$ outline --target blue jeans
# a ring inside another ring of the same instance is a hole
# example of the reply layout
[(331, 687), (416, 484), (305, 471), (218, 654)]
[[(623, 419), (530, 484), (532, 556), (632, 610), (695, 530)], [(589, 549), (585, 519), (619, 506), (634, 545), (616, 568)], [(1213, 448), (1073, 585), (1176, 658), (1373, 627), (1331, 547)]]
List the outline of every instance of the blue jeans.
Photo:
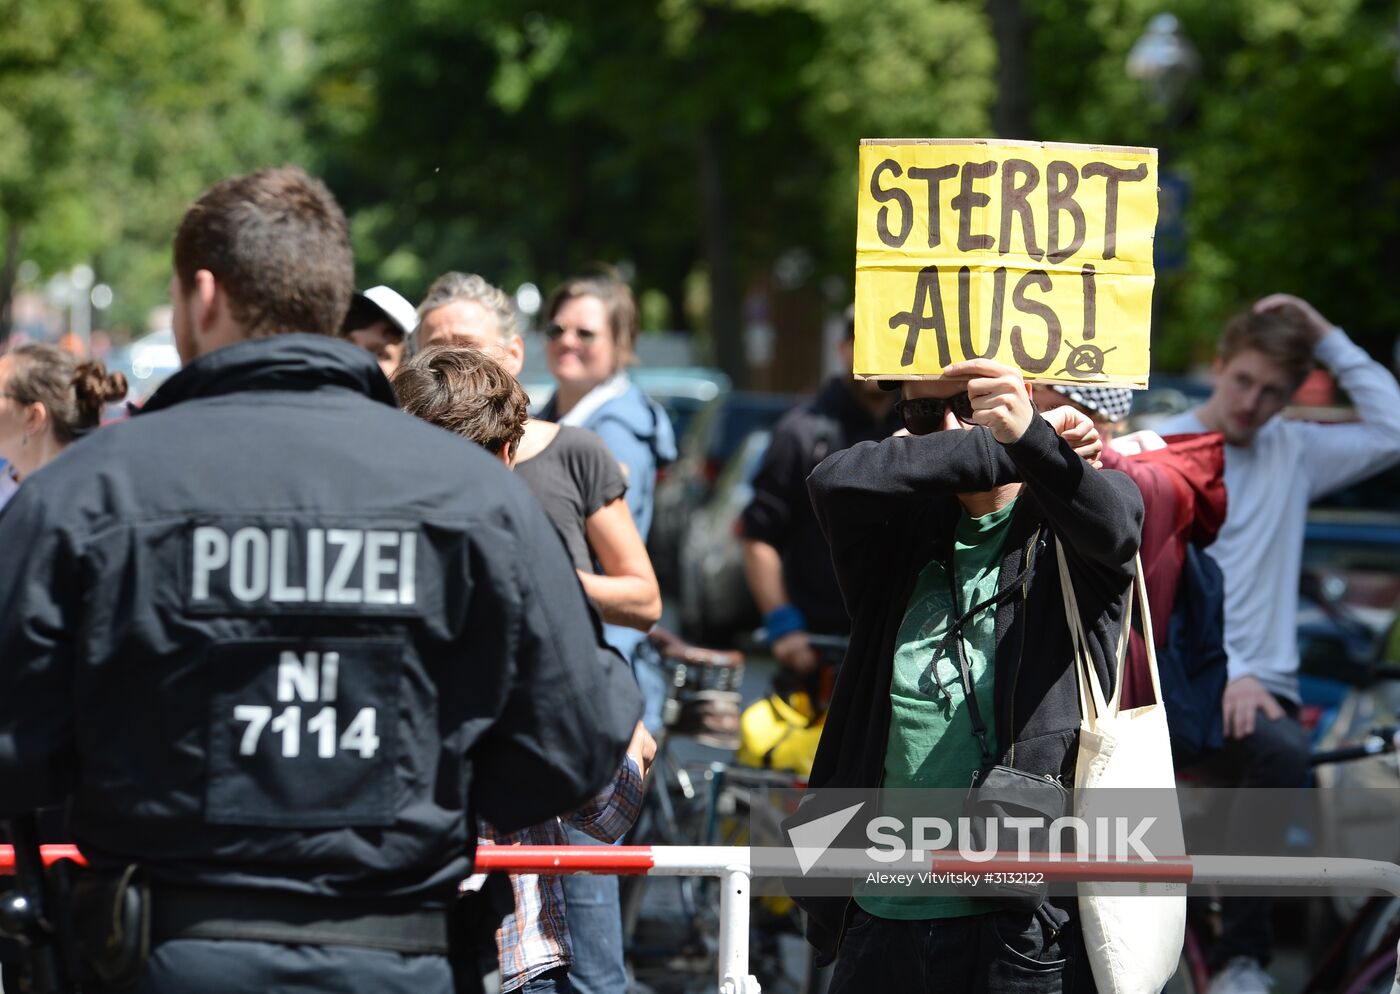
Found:
[(866, 994), (876, 991), (922, 994), (958, 991), (980, 991), (989, 994), (1091, 994), (1095, 990), (1080, 931), (1074, 897), (1048, 901), (1036, 911), (1002, 910), (968, 917), (925, 920), (895, 920), (876, 917), (854, 907), (837, 957), (828, 994)]
[(644, 708), (641, 720), (647, 731), (654, 737), (659, 736), (662, 729), (662, 711), (668, 688), (668, 674), (663, 670), (658, 652), (647, 643), (643, 643), (634, 651), (631, 661), (634, 675), (643, 694)]
[(556, 967), (528, 981), (518, 989), (523, 994), (574, 994), (575, 988), (571, 985), (567, 969), (563, 967)]
[(210, 994), (245, 994), (250, 991), (274, 991), (299, 994), (334, 991), (338, 994), (452, 994), (455, 988), (451, 966), (445, 956), (416, 955), (346, 946), (289, 945), (234, 940), (175, 939), (154, 945), (143, 976), (131, 990), (131, 994), (183, 994), (196, 990)]
[[(574, 957), (568, 976), (575, 994), (626, 994), (628, 983), (624, 958), (618, 881), (615, 876), (567, 875), (562, 877), (566, 915)], [(565, 823), (569, 845), (603, 845), (598, 841)]]

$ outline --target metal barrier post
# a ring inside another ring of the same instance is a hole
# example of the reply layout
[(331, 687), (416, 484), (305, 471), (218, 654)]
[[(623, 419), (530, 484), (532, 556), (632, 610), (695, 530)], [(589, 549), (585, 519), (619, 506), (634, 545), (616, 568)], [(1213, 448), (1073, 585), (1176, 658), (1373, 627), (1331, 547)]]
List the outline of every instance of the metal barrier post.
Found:
[(759, 994), (761, 988), (757, 979), (748, 972), (748, 955), (750, 900), (750, 871), (748, 865), (726, 865), (721, 872), (718, 949), (720, 994)]

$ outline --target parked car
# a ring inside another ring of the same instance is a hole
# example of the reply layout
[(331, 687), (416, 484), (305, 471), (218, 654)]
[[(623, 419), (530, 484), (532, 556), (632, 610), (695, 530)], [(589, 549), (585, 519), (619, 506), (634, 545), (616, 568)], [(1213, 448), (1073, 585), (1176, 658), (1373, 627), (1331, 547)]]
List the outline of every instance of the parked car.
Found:
[(107, 364), (110, 369), (121, 372), (127, 377), (129, 390), (127, 400), (138, 404), (143, 403), (170, 376), (181, 368), (181, 360), (175, 344), (172, 329), (162, 329), (148, 334), (114, 350)]
[(799, 395), (726, 391), (707, 403), (691, 418), (683, 435), (679, 435), (679, 456), (677, 462), (665, 470), (656, 492), (653, 524), (648, 546), (663, 591), (676, 592), (679, 581), (679, 556), (682, 537), (688, 518), (708, 500), (722, 469), (746, 437), (755, 430), (767, 430), (787, 411), (801, 401)]
[(709, 500), (686, 519), (679, 553), (679, 596), (682, 633), (686, 638), (712, 645), (726, 645), (737, 632), (755, 629), (760, 619), (744, 577), (738, 531), (740, 516), (752, 497), (754, 479), (771, 439), (767, 430), (751, 432), (743, 438), (718, 477)]
[(670, 416), (677, 441), (683, 438), (693, 418), (707, 405), (730, 391), (731, 383), (727, 375), (719, 370), (705, 367), (669, 367), (663, 368), (637, 367), (630, 370), (631, 379), (652, 399), (661, 405)]
[[(670, 416), (677, 439), (681, 438), (695, 414), (714, 399), (730, 390), (730, 380), (722, 371), (706, 367), (636, 367), (629, 370), (630, 377), (646, 394), (661, 405)], [(521, 372), (520, 381), (529, 398), (531, 414), (537, 414), (554, 394), (556, 385), (546, 370), (535, 363), (527, 363), (526, 369)]]

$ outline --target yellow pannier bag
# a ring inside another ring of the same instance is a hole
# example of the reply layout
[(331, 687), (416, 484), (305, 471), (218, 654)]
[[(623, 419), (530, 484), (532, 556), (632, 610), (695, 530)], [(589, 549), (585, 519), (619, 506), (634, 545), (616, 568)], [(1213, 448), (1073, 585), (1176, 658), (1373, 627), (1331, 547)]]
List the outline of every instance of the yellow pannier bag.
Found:
[(743, 710), (740, 725), (740, 747), (735, 758), (740, 765), (792, 772), (797, 779), (806, 780), (810, 773), (824, 723), (825, 713), (814, 716), (809, 696), (801, 691), (786, 697), (774, 693)]

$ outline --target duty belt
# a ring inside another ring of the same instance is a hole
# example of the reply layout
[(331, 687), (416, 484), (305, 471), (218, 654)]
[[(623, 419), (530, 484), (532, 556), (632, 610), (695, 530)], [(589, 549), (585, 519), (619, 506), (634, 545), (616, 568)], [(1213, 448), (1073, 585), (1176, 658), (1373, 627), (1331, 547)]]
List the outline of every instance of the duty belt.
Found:
[(448, 955), (448, 913), (441, 909), (383, 911), (384, 902), (278, 892), (243, 891), (155, 885), (152, 889), (152, 944), (173, 939), (219, 939), (292, 944), (353, 946), (411, 954)]

